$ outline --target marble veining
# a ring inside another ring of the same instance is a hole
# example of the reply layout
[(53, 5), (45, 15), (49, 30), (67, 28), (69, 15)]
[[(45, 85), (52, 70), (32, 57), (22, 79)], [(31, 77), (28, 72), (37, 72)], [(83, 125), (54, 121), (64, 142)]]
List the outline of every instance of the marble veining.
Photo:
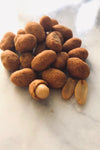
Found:
[[(71, 2), (60, 8), (54, 11), (48, 12), (51, 17), (56, 18), (61, 23), (69, 27), (73, 30), (74, 37), (78, 37), (82, 39), (82, 46), (86, 48), (89, 52), (89, 56), (87, 62), (89, 64), (91, 71), (89, 78), (87, 80), (89, 89), (88, 92), (87, 102), (84, 106), (80, 106), (76, 101), (74, 96), (68, 101), (63, 100), (61, 96), (61, 90), (51, 90), (49, 98), (47, 100), (40, 103), (32, 99), (28, 92), (28, 89), (19, 88), (12, 84), (9, 79), (10, 73), (5, 70), (0, 61), (0, 150), (100, 150), (100, 41), (100, 26), (100, 0), (77, 0), (77, 2), (71, 3)], [(32, 17), (24, 14), (25, 10), (23, 12), (18, 11), (18, 23), (16, 19), (12, 22), (11, 28), (16, 22), (16, 27), (11, 29), (16, 32), (19, 26), (23, 27), (26, 21)], [(0, 39), (5, 31), (5, 28), (1, 29), (0, 27)], [(82, 22), (87, 21), (86, 26), (83, 26)], [(1, 28), (3, 26), (2, 22), (1, 20)], [(94, 11), (94, 16), (91, 15)], [(89, 14), (92, 16), (87, 15), (85, 14)], [(39, 16), (37, 16), (38, 21)], [(0, 49), (0, 54), (2, 52)], [(34, 8), (33, 11), (34, 14)]]

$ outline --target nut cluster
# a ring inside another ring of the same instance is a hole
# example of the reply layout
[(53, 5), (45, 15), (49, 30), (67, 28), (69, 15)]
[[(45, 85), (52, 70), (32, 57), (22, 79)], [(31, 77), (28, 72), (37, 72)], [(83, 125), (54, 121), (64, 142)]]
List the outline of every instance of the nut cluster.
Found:
[(55, 89), (62, 88), (61, 92), (62, 96), (65, 100), (70, 99), (74, 92), (76, 100), (80, 104), (84, 104), (86, 100), (87, 96), (88, 86), (85, 80), (89, 75), (90, 71), (88, 64), (85, 61), (88, 56), (88, 52), (85, 48), (81, 48), (82, 41), (78, 38), (73, 36), (72, 30), (64, 25), (60, 25), (56, 19), (51, 18), (48, 16), (43, 16), (38, 23), (33, 21), (31, 21), (26, 24), (24, 29), (19, 29), (16, 34), (9, 32), (5, 33), (0, 43), (0, 47), (3, 51), (1, 55), (1, 60), (3, 65), (7, 70), (11, 72), (10, 80), (16, 85), (22, 87), (29, 87), (29, 92), (33, 99), (38, 100), (46, 99), (49, 95), (50, 90), (51, 88)]

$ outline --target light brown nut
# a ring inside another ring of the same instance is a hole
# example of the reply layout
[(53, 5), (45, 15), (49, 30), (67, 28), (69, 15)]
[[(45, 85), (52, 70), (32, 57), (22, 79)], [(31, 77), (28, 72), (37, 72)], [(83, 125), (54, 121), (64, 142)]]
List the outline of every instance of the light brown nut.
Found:
[(31, 68), (31, 62), (34, 56), (33, 55), (31, 52), (23, 52), (25, 53), (21, 53), (20, 58), (20, 63), (22, 68)]
[(14, 40), (15, 44), (16, 51), (21, 52), (31, 51), (35, 48), (37, 41), (35, 36), (31, 34), (18, 34), (15, 38)]
[(14, 72), (14, 73), (11, 74), (10, 80), (16, 85), (22, 87), (27, 87), (35, 78), (36, 80), (36, 74), (32, 69), (28, 68), (26, 68), (19, 70)]
[(48, 16), (43, 16), (42, 18), (41, 16), (40, 23), (43, 27), (45, 31), (51, 31), (52, 29), (52, 22), (50, 17)]
[(78, 79), (84, 79), (88, 77), (90, 73), (90, 70), (88, 64), (87, 64), (79, 58), (72, 57), (74, 58), (69, 58), (67, 61), (67, 70), (70, 75), (71, 76)]
[(4, 51), (1, 55), (1, 60), (4, 67), (9, 71), (14, 71), (19, 69), (20, 65), (20, 63), (19, 58), (17, 54), (9, 50)]
[(71, 98), (74, 92), (75, 86), (77, 82), (78, 81), (71, 78), (68, 78), (68, 79), (63, 88), (62, 89), (62, 93), (61, 91), (62, 97), (66, 100), (67, 100)]
[(31, 66), (33, 70), (38, 71), (42, 71), (49, 67), (56, 59), (56, 57), (57, 57), (55, 52), (52, 50), (47, 50), (43, 51), (34, 57), (31, 63)]
[(17, 32), (17, 34), (25, 34), (26, 33), (24, 29), (19, 29)]
[(60, 52), (62, 49), (62, 44), (60, 39), (57, 33), (53, 32), (51, 32), (51, 33), (47, 35), (46, 40), (46, 46), (50, 49), (55, 50), (53, 51)]
[(45, 39), (45, 33), (44, 29), (41, 25), (36, 22), (28, 22), (25, 27), (25, 32), (28, 33), (32, 34), (37, 38), (37, 42), (43, 42)]
[(51, 18), (52, 23), (52, 27), (53, 26), (58, 24), (58, 21), (55, 19)]
[(77, 48), (70, 50), (68, 53), (69, 57), (77, 57), (83, 60), (87, 60), (86, 59), (88, 56), (88, 51), (84, 48)]
[(40, 100), (45, 99), (49, 96), (49, 90), (47, 82), (43, 80), (39, 79), (36, 79), (30, 83), (29, 88), (29, 92), (32, 97), (36, 100)]
[(38, 44), (35, 50), (34, 55), (36, 55), (43, 51), (47, 49), (46, 46), (45, 42), (42, 42)]
[(75, 88), (75, 97), (78, 103), (82, 105), (85, 104), (87, 98), (88, 88), (87, 82), (84, 80), (79, 80)]
[(73, 49), (76, 48), (80, 47), (82, 42), (81, 41), (79, 38), (70, 38), (70, 39), (66, 41), (63, 45), (63, 50), (68, 52), (68, 51)]
[(52, 88), (62, 88), (64, 85), (66, 81), (66, 74), (65, 76), (64, 72), (61, 71), (61, 70), (53, 68), (50, 68), (42, 72), (42, 79), (46, 81), (47, 81), (48, 85)]
[(11, 50), (15, 50), (14, 41), (15, 34), (11, 32), (7, 32), (7, 34), (6, 32), (1, 40), (0, 44), (0, 48), (3, 50), (7, 50), (7, 49)]
[(54, 31), (58, 31), (62, 33), (63, 36), (65, 41), (71, 38), (72, 38), (73, 35), (72, 30), (62, 25), (56, 24), (58, 25), (55, 25), (52, 27)]
[(67, 62), (68, 56), (69, 55), (65, 52), (61, 52), (57, 53), (57, 57), (56, 61), (51, 65), (55, 68), (57, 68), (62, 70), (63, 68), (64, 70)]

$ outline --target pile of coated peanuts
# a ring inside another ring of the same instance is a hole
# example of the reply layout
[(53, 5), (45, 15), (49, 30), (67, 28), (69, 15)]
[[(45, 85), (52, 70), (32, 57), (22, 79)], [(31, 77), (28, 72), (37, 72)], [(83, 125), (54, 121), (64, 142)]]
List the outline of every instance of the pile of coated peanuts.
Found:
[(71, 98), (74, 93), (76, 99), (79, 104), (85, 104), (87, 97), (88, 87), (87, 83), (85, 79), (89, 77), (90, 71), (88, 64), (85, 61), (88, 56), (88, 52), (85, 48), (81, 48), (81, 44), (82, 42), (79, 38), (73, 37), (72, 30), (67, 27), (63, 25), (60, 25), (56, 19), (53, 19), (48, 16), (44, 16), (40, 18), (39, 23), (31, 21), (26, 24), (24, 29), (18, 30), (16, 36), (14, 33), (10, 32), (5, 33), (0, 43), (0, 49), (3, 50), (1, 57), (1, 61), (3, 65), (7, 70), (11, 72), (10, 80), (17, 86), (22, 87), (29, 87), (29, 92), (33, 99), (40, 101), (48, 97), (51, 89), (61, 89), (61, 94), (63, 99), (67, 100)]

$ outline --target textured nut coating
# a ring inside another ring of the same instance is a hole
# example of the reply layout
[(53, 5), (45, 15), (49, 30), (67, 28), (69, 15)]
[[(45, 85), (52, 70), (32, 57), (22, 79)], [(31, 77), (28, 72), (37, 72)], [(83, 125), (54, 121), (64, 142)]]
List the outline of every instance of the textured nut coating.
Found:
[(63, 45), (63, 50), (68, 52), (68, 51), (73, 49), (76, 48), (80, 47), (81, 45), (81, 40), (78, 38), (70, 38), (70, 39), (66, 41)]
[(41, 79), (36, 79), (30, 83), (29, 86), (29, 92), (32, 97), (36, 100), (42, 100), (38, 97), (37, 96), (35, 91), (38, 86), (38, 85), (43, 84), (48, 85), (47, 82)]
[(3, 50), (7, 50), (7, 49), (11, 50), (15, 50), (14, 41), (15, 34), (11, 32), (7, 32), (7, 34), (6, 32), (1, 40), (0, 44), (0, 48)]
[(64, 72), (61, 71), (61, 70), (53, 68), (50, 68), (42, 72), (42, 79), (46, 81), (47, 81), (48, 85), (52, 88), (62, 88), (64, 85), (66, 81), (66, 74), (65, 76)]
[(50, 49), (55, 50), (53, 51), (60, 52), (62, 49), (62, 45), (61, 40), (56, 32), (51, 32), (51, 33), (47, 35), (46, 40), (46, 46)]
[(83, 60), (85, 60), (88, 56), (88, 51), (84, 48), (77, 48), (70, 50), (68, 53), (69, 57), (77, 57)]
[(64, 39), (62, 34), (60, 33), (62, 32), (56, 31), (52, 31), (54, 32), (58, 35), (60, 39), (62, 44), (64, 43)]
[(33, 49), (36, 45), (36, 43), (37, 41), (35, 36), (31, 34), (18, 34), (15, 38), (14, 40), (15, 44), (16, 51), (21, 52), (32, 51)]
[(25, 27), (26, 34), (27, 33), (33, 34), (37, 39), (37, 42), (41, 42), (44, 41), (45, 37), (45, 33), (44, 29), (41, 25), (36, 22), (28, 22)]
[(57, 24), (58, 25), (55, 25), (52, 27), (54, 31), (58, 31), (62, 33), (63, 36), (65, 41), (71, 38), (72, 38), (73, 34), (71, 29), (70, 29), (65, 26)]
[(61, 69), (65, 69), (66, 63), (67, 63), (68, 55), (66, 52), (60, 52), (58, 53), (57, 54), (57, 58), (55, 62), (54, 62), (52, 66), (55, 68)]
[(20, 65), (20, 63), (19, 58), (17, 54), (9, 50), (4, 51), (1, 55), (1, 60), (4, 67), (9, 71), (14, 71), (19, 69)]
[(35, 50), (34, 55), (36, 55), (43, 51), (47, 49), (46, 46), (45, 42), (42, 42), (38, 44)]
[(43, 27), (45, 31), (51, 31), (52, 29), (52, 22), (50, 17), (48, 16), (43, 16), (42, 18), (41, 16), (40, 23)]
[(20, 63), (22, 68), (31, 68), (31, 62), (34, 56), (33, 55), (31, 52), (23, 52), (25, 53), (21, 53), (20, 58)]
[(67, 61), (67, 70), (72, 77), (79, 79), (84, 79), (88, 77), (90, 72), (90, 70), (88, 64), (87, 64), (79, 58), (78, 58), (72, 57), (74, 58), (69, 58)]
[(26, 68), (19, 70), (14, 72), (14, 73), (11, 74), (10, 80), (16, 85), (22, 87), (26, 87), (36, 78), (36, 74), (35, 73), (32, 69), (28, 68)]
[(17, 32), (17, 34), (25, 34), (26, 33), (24, 29), (19, 29)]
[(51, 18), (52, 23), (52, 27), (53, 26), (58, 24), (58, 21), (55, 19)]
[(52, 50), (46, 50), (42, 52), (35, 56), (32, 61), (31, 64), (32, 69), (36, 71), (43, 71), (44, 70), (52, 64), (56, 59), (56, 53)]

